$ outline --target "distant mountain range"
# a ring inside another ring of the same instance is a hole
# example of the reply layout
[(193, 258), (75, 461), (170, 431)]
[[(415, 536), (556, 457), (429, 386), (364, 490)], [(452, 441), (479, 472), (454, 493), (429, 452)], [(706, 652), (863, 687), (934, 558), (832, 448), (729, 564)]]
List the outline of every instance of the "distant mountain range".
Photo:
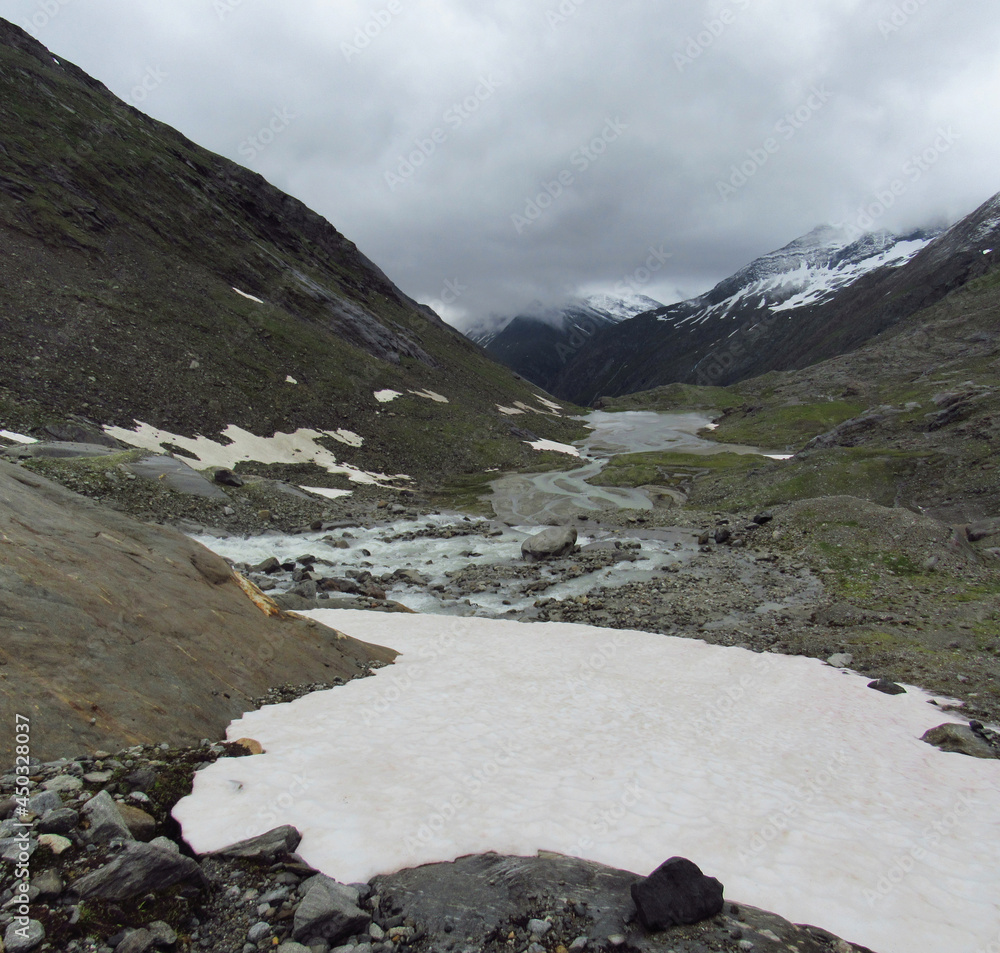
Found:
[(824, 225), (783, 247), (760, 257), (703, 295), (675, 304), (659, 307), (622, 321), (606, 322), (568, 346), (565, 338), (540, 330), (537, 324), (514, 319), (488, 346), (490, 352), (551, 393), (587, 406), (602, 396), (618, 396), (674, 382), (723, 385), (775, 370), (800, 368), (853, 349), (988, 269), (994, 244), (999, 244), (1000, 199), (998, 195), (950, 229), (929, 228), (899, 235), (884, 231), (859, 236), (847, 229)]
[(557, 307), (541, 308), (517, 315), (491, 329), (470, 333), (470, 337), (500, 361), (529, 380), (547, 389), (546, 382), (554, 382), (565, 364), (595, 332), (615, 326), (639, 314), (663, 307), (661, 303), (647, 296), (635, 294), (625, 297), (595, 295)]

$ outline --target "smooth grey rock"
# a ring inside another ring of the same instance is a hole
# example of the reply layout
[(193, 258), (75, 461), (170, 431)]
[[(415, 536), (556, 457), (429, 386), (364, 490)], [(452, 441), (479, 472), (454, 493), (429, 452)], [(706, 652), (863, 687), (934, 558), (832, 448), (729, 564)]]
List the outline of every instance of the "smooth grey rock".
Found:
[(276, 953), (312, 953), (311, 948), (295, 941), (286, 941), (277, 947)]
[(56, 870), (50, 868), (33, 877), (31, 881), (31, 887), (37, 889), (39, 898), (44, 900), (56, 897), (62, 893), (64, 886), (62, 879)]
[(321, 881), (317, 881), (309, 888), (295, 912), (293, 922), (293, 939), (300, 941), (320, 937), (332, 944), (360, 932), (367, 931), (371, 918), (367, 913), (356, 906), (353, 898), (357, 896), (356, 891), (325, 878)]
[(164, 836), (159, 836), (150, 841), (148, 845), (166, 850), (172, 853), (178, 854), (180, 853), (180, 849), (177, 843)]
[(250, 927), (247, 934), (247, 941), (255, 944), (264, 939), (271, 936), (273, 932), (271, 924), (266, 921), (259, 921)]
[(577, 540), (577, 530), (573, 527), (551, 527), (522, 541), (521, 552), (523, 557), (531, 561), (537, 561), (561, 556), (571, 551)]
[(640, 921), (648, 931), (660, 931), (672, 926), (692, 924), (716, 915), (723, 910), (723, 885), (716, 879), (704, 875), (698, 866), (686, 858), (674, 857), (665, 862), (646, 878), (631, 886), (631, 893)]
[(115, 948), (115, 953), (146, 953), (155, 947), (155, 940), (153, 934), (148, 930), (144, 928), (140, 928), (130, 932)]
[(29, 920), (27, 926), (20, 926), (16, 920), (8, 926), (4, 936), (4, 944), (6, 953), (29, 953), (36, 948), (43, 942), (45, 935), (44, 927), (38, 920)]
[(71, 887), (71, 891), (83, 899), (96, 898), (122, 901), (138, 894), (165, 889), (185, 880), (202, 885), (207, 883), (198, 864), (192, 859), (162, 848), (138, 842), (129, 842), (121, 852), (111, 862), (76, 881)]
[(211, 852), (210, 856), (233, 858), (256, 859), (274, 862), (294, 852), (301, 841), (301, 835), (294, 827), (286, 825), (271, 830), (255, 837), (244, 840), (216, 851)]
[(848, 653), (839, 653), (831, 656), (826, 660), (829, 665), (839, 668), (845, 668), (851, 665), (853, 661), (853, 655)]
[(204, 476), (178, 458), (157, 454), (152, 454), (126, 465), (129, 470), (137, 476), (156, 481), (179, 493), (228, 502), (229, 498), (226, 493)]
[(92, 844), (105, 844), (117, 838), (132, 841), (133, 836), (120, 813), (117, 804), (107, 791), (101, 791), (84, 805), (81, 812), (83, 818), (90, 823), (85, 835), (86, 839)]
[(147, 925), (147, 928), (153, 937), (154, 946), (161, 947), (169, 947), (176, 944), (178, 936), (176, 932), (170, 925), (163, 921), (154, 921)]
[(946, 723), (929, 730), (923, 735), (921, 740), (933, 745), (944, 751), (985, 759), (993, 759), (998, 757), (998, 751), (969, 726), (960, 724)]
[(40, 817), (50, 811), (58, 810), (63, 807), (63, 802), (59, 794), (54, 791), (46, 790), (29, 798), (28, 803), (28, 810), (35, 815)]
[(79, 792), (83, 786), (83, 782), (80, 778), (67, 775), (59, 775), (42, 783), (42, 787), (48, 791), (53, 791), (62, 794), (73, 794)]

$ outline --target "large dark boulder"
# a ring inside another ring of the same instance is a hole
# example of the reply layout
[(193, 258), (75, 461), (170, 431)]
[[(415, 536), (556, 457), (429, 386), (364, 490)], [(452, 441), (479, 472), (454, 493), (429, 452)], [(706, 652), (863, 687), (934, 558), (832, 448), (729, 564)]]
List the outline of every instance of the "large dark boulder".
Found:
[(673, 856), (646, 878), (631, 885), (631, 893), (640, 921), (646, 929), (655, 932), (671, 927), (696, 923), (719, 914), (723, 908), (723, 885), (717, 879), (704, 875), (698, 866), (688, 859)]

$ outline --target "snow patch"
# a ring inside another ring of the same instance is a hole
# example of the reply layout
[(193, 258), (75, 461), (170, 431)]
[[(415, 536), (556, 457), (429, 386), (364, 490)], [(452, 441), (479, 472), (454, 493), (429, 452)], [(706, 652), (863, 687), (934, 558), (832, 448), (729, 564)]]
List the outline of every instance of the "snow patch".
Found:
[(354, 447), (362, 447), (364, 438), (346, 429), (342, 428), (332, 432), (327, 432), (329, 436), (341, 443)]
[(402, 396), (402, 393), (391, 389), (386, 389), (374, 392), (375, 399), (380, 403), (389, 403), (398, 397)]
[(449, 400), (445, 397), (435, 392), (426, 389), (421, 391), (410, 390), (411, 394), (440, 403), (449, 403)]
[(542, 451), (552, 451), (562, 453), (573, 456), (579, 457), (580, 453), (579, 449), (573, 446), (545, 439), (540, 439), (536, 441), (525, 441), (528, 445), (537, 450)]
[(326, 498), (333, 499), (351, 495), (353, 491), (347, 490), (323, 487), (317, 487), (300, 485), (301, 489), (306, 491)]
[(264, 304), (263, 300), (251, 294), (245, 292), (239, 289), (234, 286), (232, 290), (242, 297), (260, 304)]
[(537, 401), (552, 410), (560, 413), (563, 409), (562, 406), (539, 395), (535, 394), (534, 396)]
[(294, 385), (298, 384), (298, 382), (295, 378), (290, 375), (286, 375), (286, 383)]
[(518, 407), (510, 408), (497, 404), (496, 407), (502, 413), (509, 416), (522, 415), (527, 411)]
[(324, 610), (305, 613), (358, 639), (390, 645), (402, 653), (395, 664), (341, 687), (246, 714), (227, 733), (259, 739), (267, 754), (219, 761), (195, 774), (194, 790), (173, 810), (190, 845), (201, 854), (281, 824), (294, 824), (304, 835), (298, 851), (307, 862), (343, 882), (364, 882), (374, 875), (482, 851), (529, 855), (549, 849), (646, 874), (674, 854), (688, 857), (725, 884), (727, 896), (826, 929), (883, 953), (927, 953), (984, 948), (1000, 931), (994, 848), (1000, 838), (998, 763), (944, 753), (918, 740), (925, 730), (954, 718), (933, 707), (921, 691), (891, 697), (866, 688), (867, 679), (804, 657), (789, 657), (652, 634), (575, 625)]
[(408, 476), (370, 473), (349, 465), (338, 463), (334, 454), (316, 442), (321, 438), (329, 437), (357, 447), (362, 439), (349, 431), (332, 432), (301, 429), (293, 433), (276, 433), (270, 437), (257, 436), (235, 425), (229, 425), (221, 436), (230, 443), (224, 444), (200, 435), (193, 438), (177, 435), (139, 421), (134, 430), (115, 427), (104, 427), (106, 433), (130, 445), (162, 453), (164, 443), (174, 444), (193, 454), (202, 465), (231, 468), (241, 462), (253, 460), (263, 463), (315, 463), (333, 474), (344, 474), (353, 482), (380, 485), (389, 481), (410, 480)]
[(35, 438), (18, 433), (6, 430), (0, 430), (0, 436), (15, 443), (24, 444), (32, 444), (40, 441)]

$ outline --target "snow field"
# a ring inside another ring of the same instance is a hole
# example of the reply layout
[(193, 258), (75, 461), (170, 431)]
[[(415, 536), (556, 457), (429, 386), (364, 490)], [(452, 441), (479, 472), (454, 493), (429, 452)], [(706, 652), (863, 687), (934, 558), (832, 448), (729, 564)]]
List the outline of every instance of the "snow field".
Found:
[(308, 614), (355, 637), (392, 646), (403, 653), (394, 665), (343, 687), (245, 715), (230, 727), (229, 737), (255, 737), (266, 748), (264, 756), (223, 760), (198, 773), (193, 793), (174, 810), (195, 850), (210, 850), (287, 822), (305, 834), (299, 850), (308, 861), (343, 882), (366, 880), (377, 873), (487, 850), (528, 855), (542, 849), (574, 854), (646, 874), (672, 854), (687, 856), (726, 885), (727, 896), (824, 928), (883, 953), (979, 950), (1000, 933), (994, 850), (1000, 834), (1000, 764), (941, 752), (918, 740), (926, 729), (951, 719), (918, 690), (892, 697), (867, 689), (867, 679), (805, 658), (764, 654), (657, 635), (573, 625), (324, 610)]

